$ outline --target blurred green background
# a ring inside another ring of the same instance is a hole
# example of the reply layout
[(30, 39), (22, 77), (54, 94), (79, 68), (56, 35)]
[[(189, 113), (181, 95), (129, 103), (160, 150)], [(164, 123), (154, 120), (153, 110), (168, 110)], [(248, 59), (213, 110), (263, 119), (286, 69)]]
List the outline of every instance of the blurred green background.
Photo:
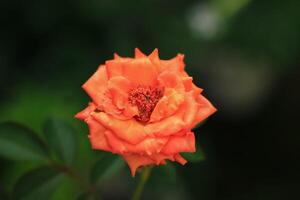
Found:
[(54, 200), (85, 199), (129, 199), (139, 178), (132, 179), (124, 162), (116, 157), (104, 153), (91, 151), (87, 136), (88, 130), (85, 124), (73, 118), (74, 114), (86, 106), (89, 98), (80, 87), (96, 69), (98, 65), (113, 57), (114, 51), (123, 56), (133, 56), (134, 47), (138, 47), (147, 54), (158, 47), (161, 59), (169, 59), (179, 52), (185, 54), (186, 69), (193, 78), (196, 84), (205, 89), (204, 94), (218, 108), (218, 112), (195, 131), (201, 152), (191, 160), (197, 161), (183, 167), (176, 164), (169, 164), (155, 169), (142, 199), (180, 200), (184, 199), (221, 200), (270, 200), (295, 199), (299, 196), (300, 176), (299, 164), (300, 150), (299, 117), (300, 105), (300, 0), (208, 0), (204, 1), (150, 0), (146, 1), (85, 0), (0, 0), (0, 122), (11, 121), (0, 125), (0, 199), (50, 199)]

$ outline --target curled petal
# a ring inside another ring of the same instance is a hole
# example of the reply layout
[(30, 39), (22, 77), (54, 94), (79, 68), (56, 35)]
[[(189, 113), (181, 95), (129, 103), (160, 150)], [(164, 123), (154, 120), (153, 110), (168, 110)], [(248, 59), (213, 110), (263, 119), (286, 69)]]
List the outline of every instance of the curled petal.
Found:
[(109, 129), (115, 133), (117, 137), (126, 141), (132, 144), (136, 144), (142, 141), (147, 135), (147, 134), (144, 130), (144, 126), (133, 119), (127, 120), (120, 120), (113, 117), (103, 112), (99, 112), (101, 113), (93, 113), (93, 117), (100, 123), (108, 129)]
[(186, 162), (179, 154), (172, 155), (154, 154), (150, 156), (145, 155), (147, 156), (136, 154), (126, 154), (122, 155), (125, 161), (126, 161), (130, 168), (132, 176), (134, 177), (137, 169), (138, 167), (154, 164), (158, 165), (161, 164), (165, 164), (165, 160), (170, 160), (174, 161), (175, 160), (181, 163), (182, 164)]
[(91, 102), (92, 103), (89, 103), (88, 107), (87, 107), (83, 110), (75, 115), (76, 118), (78, 119), (85, 120), (88, 116), (89, 118), (90, 113), (94, 111), (95, 111), (96, 107), (96, 106), (95, 104)]
[(114, 59), (116, 60), (112, 60), (106, 61), (105, 65), (106, 65), (107, 71), (107, 75), (110, 79), (111, 78), (115, 76), (122, 76), (123, 74), (123, 65), (125, 61), (124, 61), (121, 59)]
[(86, 121), (87, 125), (88, 124), (90, 132), (89, 138), (93, 149), (97, 149), (107, 151), (112, 151), (112, 149), (108, 142), (107, 141), (105, 136), (104, 133), (106, 131), (105, 127), (104, 127), (97, 122), (96, 120), (91, 117), (89, 117)]
[(204, 90), (198, 87), (192, 82), (193, 80), (193, 78), (188, 75), (184, 70), (183, 72), (182, 70), (181, 75), (182, 82), (185, 88), (185, 91), (188, 92), (192, 90), (194, 91), (194, 95), (195, 97), (199, 95), (199, 94)]
[(195, 152), (195, 138), (194, 133), (190, 132), (188, 132), (184, 135), (176, 135), (170, 136), (169, 140), (162, 150), (162, 153), (169, 155), (181, 153), (179, 152)]
[(128, 92), (131, 86), (130, 82), (125, 78), (121, 76), (117, 76), (113, 77), (108, 81), (107, 88), (109, 92), (110, 92), (112, 96), (112, 100), (115, 105), (116, 105), (118, 109), (124, 109), (128, 103)]
[(127, 120), (128, 119), (129, 119), (139, 114), (138, 108), (135, 106), (129, 105), (131, 104), (126, 104), (126, 106), (124, 110), (123, 109), (123, 114)]
[(122, 119), (123, 119), (123, 116), (120, 114), (122, 113), (121, 110), (116, 107), (112, 100), (112, 96), (111, 95), (106, 93), (105, 97), (103, 99), (102, 106), (102, 110), (108, 114), (109, 114), (115, 117), (115, 118)]
[(193, 81), (192, 83), (193, 79), (194, 78), (187, 76), (183, 77), (182, 76), (182, 81), (185, 88), (186, 93), (187, 92), (192, 90), (193, 88)]
[(146, 125), (144, 129), (149, 134), (154, 134), (161, 137), (175, 134), (180, 131), (183, 130), (191, 128), (195, 120), (197, 113), (197, 104), (193, 98), (192, 97), (193, 93), (187, 93), (185, 96), (184, 101), (179, 107), (176, 113), (172, 115), (157, 122), (151, 123)]
[(102, 104), (103, 97), (106, 89), (106, 85), (108, 80), (106, 71), (106, 67), (103, 65), (101, 65), (98, 69), (86, 83), (82, 86), (83, 88), (88, 94), (92, 99), (94, 103), (96, 103), (98, 106)]
[(143, 166), (153, 164), (155, 163), (152, 159), (146, 156), (142, 156), (137, 154), (124, 154), (126, 155), (122, 155), (122, 156), (127, 163), (131, 171), (131, 174), (134, 178), (137, 168), (139, 168), (141, 166)]
[(152, 154), (154, 155), (150, 155), (150, 158), (154, 161), (156, 165), (163, 164), (165, 164), (165, 161), (168, 160), (175, 161), (174, 155), (157, 154), (156, 154)]
[(186, 93), (185, 97), (185, 101), (186, 107), (185, 112), (183, 118), (184, 121), (189, 128), (192, 128), (193, 123), (195, 120), (197, 113), (197, 112), (199, 108), (194, 98), (193, 99), (193, 94), (191, 91), (190, 93)]
[(126, 153), (133, 153), (143, 155), (150, 155), (159, 153), (168, 141), (168, 138), (157, 138), (149, 137), (134, 145), (123, 140), (115, 136), (115, 135), (112, 131), (106, 130), (105, 135), (107, 138), (107, 140), (115, 153), (123, 154)]
[(198, 104), (198, 111), (195, 118), (193, 125), (194, 126), (200, 122), (207, 118), (211, 115), (217, 111), (217, 110), (204, 96), (200, 95), (198, 96), (197, 96), (196, 100)]
[(182, 54), (178, 54), (176, 57), (169, 60), (160, 60), (160, 65), (157, 67), (161, 70), (159, 71), (166, 71), (164, 70), (173, 71), (182, 72), (184, 69), (185, 65), (183, 61), (184, 59), (184, 55)]
[(176, 161), (183, 165), (184, 165), (188, 162), (179, 154), (176, 154), (174, 157)]
[(179, 91), (185, 92), (184, 91), (184, 85), (183, 85), (181, 77), (176, 73), (171, 71), (164, 71), (158, 76), (158, 80), (160, 85), (166, 88), (173, 88)]
[(183, 103), (184, 99), (184, 95), (180, 93), (174, 89), (170, 88), (166, 88), (165, 91), (164, 95), (159, 101), (155, 107), (152, 113), (150, 118), (150, 122), (155, 122), (167, 117), (171, 116), (173, 114), (178, 110), (179, 106)]
[(144, 128), (148, 135), (149, 134), (154, 134), (157, 136), (162, 137), (171, 135), (178, 132), (182, 130), (185, 125), (185, 124), (181, 117), (177, 116), (172, 116), (168, 118), (167, 118), (155, 123), (147, 124)]

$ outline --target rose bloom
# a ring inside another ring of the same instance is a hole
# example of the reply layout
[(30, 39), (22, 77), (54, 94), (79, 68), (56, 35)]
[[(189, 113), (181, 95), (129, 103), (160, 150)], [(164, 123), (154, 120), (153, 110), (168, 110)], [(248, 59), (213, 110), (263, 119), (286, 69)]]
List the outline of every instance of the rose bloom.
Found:
[(84, 120), (88, 124), (90, 133), (89, 138), (93, 149), (98, 149), (121, 155), (130, 167), (132, 176), (134, 176), (137, 168), (143, 166), (154, 164), (158, 165), (166, 163), (166, 160), (176, 161), (183, 165), (187, 162), (180, 154), (182, 152), (195, 152), (195, 137), (191, 129), (216, 111), (215, 107), (201, 94), (202, 89), (193, 84), (192, 79), (184, 70), (185, 65), (183, 61), (184, 56), (180, 54), (169, 60), (161, 60), (158, 55), (158, 50), (156, 49), (148, 56), (144, 55), (137, 47), (135, 50), (135, 58), (125, 58), (121, 57), (116, 54), (113, 60), (106, 61), (105, 64), (100, 66), (97, 70), (82, 87), (92, 99), (87, 108), (77, 114), (76, 118)]

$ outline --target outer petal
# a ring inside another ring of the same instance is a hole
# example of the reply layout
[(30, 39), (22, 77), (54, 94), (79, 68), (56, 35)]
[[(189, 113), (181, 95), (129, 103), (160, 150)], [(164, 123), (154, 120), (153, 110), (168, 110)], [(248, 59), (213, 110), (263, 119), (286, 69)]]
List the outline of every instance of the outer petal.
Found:
[(103, 112), (99, 112), (101, 113), (93, 113), (93, 117), (100, 123), (108, 129), (109, 129), (115, 133), (117, 137), (126, 141), (132, 144), (136, 144), (142, 141), (147, 135), (147, 134), (144, 130), (144, 126), (133, 119), (127, 120), (119, 120)]
[(193, 132), (187, 132), (185, 135), (179, 136), (178, 135), (170, 136), (169, 140), (163, 149), (162, 148), (162, 153), (169, 155), (172, 154), (176, 154), (182, 152), (195, 152), (195, 137)]
[(184, 55), (182, 54), (178, 54), (177, 56), (169, 60), (160, 60), (160, 65), (158, 66), (161, 72), (162, 71), (166, 71), (164, 70), (172, 71), (176, 71), (180, 72), (184, 70), (185, 65), (183, 61), (184, 57)]
[(135, 154), (124, 154), (126, 155), (122, 155), (122, 156), (129, 166), (129, 167), (131, 171), (131, 174), (134, 178), (136, 171), (136, 169), (141, 166), (150, 165), (148, 164), (153, 164), (155, 163), (152, 159), (147, 156), (143, 156)]
[(165, 164), (165, 161), (166, 159), (174, 161), (175, 160), (181, 163), (182, 164), (186, 162), (179, 154), (173, 155), (154, 154), (150, 156), (146, 156), (135, 154), (124, 154), (123, 157), (128, 164), (131, 170), (131, 173), (134, 178), (136, 171), (137, 167), (138, 169), (140, 166), (144, 166), (148, 165), (153, 164), (159, 165), (160, 164)]
[(156, 68), (150, 61), (147, 57), (145, 58), (139, 58), (131, 61), (126, 64), (126, 67), (123, 68), (123, 76), (127, 78), (130, 82), (136, 86), (141, 85), (146, 85), (144, 86), (151, 85), (155, 85), (157, 81), (157, 72)]
[(90, 113), (94, 111), (95, 111), (96, 107), (96, 106), (95, 104), (91, 102), (92, 103), (89, 103), (88, 107), (87, 107), (83, 110), (75, 115), (76, 118), (78, 119), (85, 120), (88, 116), (89, 118)]
[(199, 123), (210, 116), (211, 115), (217, 111), (217, 110), (204, 96), (200, 95), (198, 96), (197, 96), (196, 100), (198, 104), (198, 111), (196, 115), (196, 117), (193, 123), (193, 127), (194, 126), (198, 123)]
[(144, 129), (149, 134), (155, 134), (156, 136), (161, 137), (168, 136), (176, 133), (182, 130), (185, 126), (185, 124), (183, 120), (182, 121), (182, 116), (179, 116), (183, 113), (178, 113), (178, 114), (162, 120), (161, 121), (149, 124), (146, 125)]
[(129, 62), (129, 60), (117, 59), (113, 60), (106, 61), (105, 65), (106, 65), (107, 71), (107, 75), (110, 79), (111, 78), (115, 76), (121, 76), (123, 75), (123, 71), (124, 63)]
[(148, 57), (139, 50), (141, 49), (135, 48), (135, 49), (135, 58), (139, 58)]
[(166, 163), (166, 159), (167, 160), (175, 161), (174, 155), (167, 155), (160, 153), (158, 154), (154, 154), (150, 156), (152, 160), (154, 160), (156, 164), (157, 165), (161, 164), (165, 164)]
[(165, 138), (157, 138), (149, 137), (143, 140), (139, 143), (134, 145), (127, 142), (115, 136), (115, 134), (111, 131), (107, 130), (105, 133), (107, 140), (115, 153), (123, 154), (126, 153), (133, 153), (143, 155), (150, 155), (154, 154), (159, 153), (168, 141), (168, 138), (164, 137)]
[(175, 154), (177, 155), (174, 155), (175, 160), (181, 164), (184, 165), (188, 162), (179, 154)]
[(88, 94), (92, 99), (94, 103), (98, 106), (102, 104), (102, 102), (106, 88), (106, 84), (108, 79), (107, 77), (106, 68), (104, 65), (101, 65), (98, 69), (82, 87)]
[(192, 90), (194, 91), (194, 95), (195, 97), (199, 95), (199, 94), (204, 90), (198, 87), (192, 82), (193, 78), (188, 75), (185, 71), (182, 71), (181, 74), (181, 78), (186, 91), (187, 92), (191, 91)]
[(191, 93), (186, 93), (185, 100), (186, 107), (183, 119), (186, 124), (188, 128), (192, 128), (193, 123), (196, 117), (198, 109), (198, 106), (194, 98), (193, 97), (193, 92), (189, 92)]
[(105, 128), (94, 119), (91, 117), (89, 117), (86, 121), (87, 125), (88, 124), (90, 132), (89, 138), (93, 149), (97, 149), (107, 151), (112, 151), (112, 149), (108, 142), (107, 141), (105, 136), (104, 133), (106, 130)]

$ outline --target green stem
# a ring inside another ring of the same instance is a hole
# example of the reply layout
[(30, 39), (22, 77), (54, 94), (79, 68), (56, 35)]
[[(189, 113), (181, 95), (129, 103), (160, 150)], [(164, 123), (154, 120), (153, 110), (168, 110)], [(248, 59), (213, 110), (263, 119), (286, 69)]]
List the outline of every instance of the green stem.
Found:
[(142, 172), (141, 177), (137, 186), (132, 197), (132, 200), (140, 200), (142, 193), (143, 193), (144, 187), (150, 176), (152, 168), (152, 166), (148, 166), (150, 167), (145, 167)]

